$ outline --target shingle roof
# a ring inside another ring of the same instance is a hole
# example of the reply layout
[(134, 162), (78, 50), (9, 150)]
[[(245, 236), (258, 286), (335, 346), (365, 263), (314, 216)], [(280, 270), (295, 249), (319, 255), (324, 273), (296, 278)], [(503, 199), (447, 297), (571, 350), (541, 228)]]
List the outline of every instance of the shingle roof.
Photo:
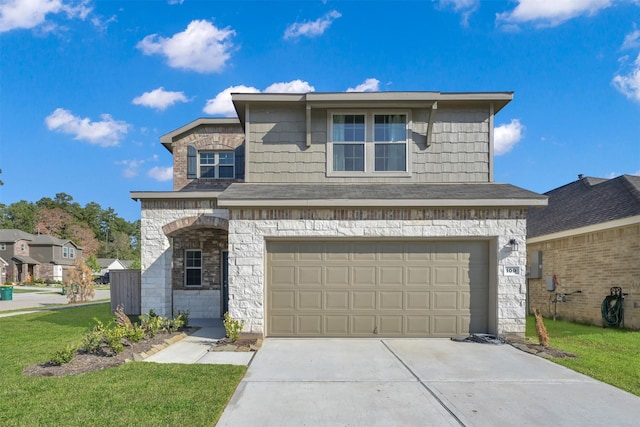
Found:
[(228, 187), (218, 198), (221, 206), (234, 206), (238, 200), (249, 204), (256, 201), (265, 206), (272, 201), (281, 205), (290, 201), (294, 207), (305, 201), (340, 205), (377, 202), (377, 206), (383, 205), (394, 206), (394, 201), (401, 204), (414, 201), (417, 207), (424, 203), (433, 206), (437, 204), (463, 206), (479, 202), (485, 206), (494, 202), (498, 205), (505, 204), (525, 206), (530, 205), (546, 205), (546, 197), (542, 195), (508, 184), (485, 183), (463, 184), (291, 184), (256, 184), (236, 183)]
[(27, 240), (31, 241), (35, 237), (31, 234), (17, 229), (0, 229), (0, 242), (15, 242), (18, 240)]
[(529, 210), (527, 218), (527, 237), (534, 237), (620, 219), (633, 216), (640, 215), (640, 176), (623, 175), (616, 178), (608, 179), (586, 177), (545, 193), (549, 198), (548, 207), (541, 209)]
[(56, 245), (61, 246), (70, 241), (61, 239), (48, 235), (34, 235), (32, 245)]

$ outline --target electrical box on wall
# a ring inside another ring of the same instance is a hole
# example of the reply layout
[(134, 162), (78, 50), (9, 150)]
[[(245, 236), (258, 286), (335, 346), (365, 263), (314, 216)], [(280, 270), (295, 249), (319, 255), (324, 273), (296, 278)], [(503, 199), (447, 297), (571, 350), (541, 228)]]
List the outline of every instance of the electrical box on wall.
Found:
[(543, 256), (542, 251), (530, 251), (529, 254), (529, 279), (538, 279), (542, 278), (543, 266), (542, 258)]
[(555, 284), (554, 277), (552, 276), (548, 276), (546, 279), (546, 290), (552, 292), (556, 290), (556, 286)]

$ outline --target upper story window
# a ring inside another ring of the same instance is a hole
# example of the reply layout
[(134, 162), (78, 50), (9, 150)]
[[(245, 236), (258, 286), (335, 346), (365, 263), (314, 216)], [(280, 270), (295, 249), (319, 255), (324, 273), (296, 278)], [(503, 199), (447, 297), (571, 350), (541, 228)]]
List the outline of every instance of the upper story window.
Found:
[(234, 152), (224, 152), (204, 151), (199, 153), (199, 178), (220, 179), (233, 179), (235, 175), (235, 159)]
[(66, 247), (62, 247), (62, 257), (64, 258), (68, 258), (68, 248)]
[(6, 243), (0, 243), (0, 250), (4, 251), (5, 249), (6, 251)]
[(69, 248), (69, 258), (74, 259), (75, 257), (75, 249), (73, 248)]
[(356, 175), (360, 173), (379, 173), (408, 172), (407, 160), (409, 144), (407, 140), (408, 114), (403, 112), (395, 113), (353, 112), (341, 113), (330, 113), (330, 133), (329, 150), (330, 158), (329, 173)]

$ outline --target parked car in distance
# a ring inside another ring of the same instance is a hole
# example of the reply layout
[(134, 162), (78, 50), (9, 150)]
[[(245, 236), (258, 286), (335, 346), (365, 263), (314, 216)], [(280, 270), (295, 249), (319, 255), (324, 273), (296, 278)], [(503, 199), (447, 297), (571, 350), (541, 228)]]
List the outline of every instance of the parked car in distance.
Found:
[(109, 272), (108, 272), (103, 275), (98, 277), (94, 280), (94, 283), (99, 284), (108, 284), (110, 283)]

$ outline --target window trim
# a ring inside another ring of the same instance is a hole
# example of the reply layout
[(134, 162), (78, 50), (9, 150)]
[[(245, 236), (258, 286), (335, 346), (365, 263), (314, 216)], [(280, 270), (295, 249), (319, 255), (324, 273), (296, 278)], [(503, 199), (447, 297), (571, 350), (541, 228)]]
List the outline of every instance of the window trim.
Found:
[[(197, 162), (197, 175), (199, 179), (224, 180), (231, 179), (235, 179), (236, 172), (236, 168), (235, 164), (236, 158), (235, 151), (231, 150), (202, 150), (198, 151)], [(232, 167), (232, 172), (231, 177), (220, 177), (220, 166), (228, 167)], [(202, 154), (214, 154), (214, 164), (202, 164)], [(231, 164), (220, 164), (220, 154), (231, 154), (233, 161)], [(215, 177), (206, 177), (202, 176), (202, 166), (213, 168)]]
[[(203, 253), (202, 249), (185, 249), (184, 254), (184, 288), (201, 288), (203, 285), (203, 258), (202, 253)], [(198, 252), (200, 255), (200, 267), (191, 267), (187, 266), (187, 254), (190, 252)], [(187, 270), (200, 270), (200, 285), (188, 285), (188, 277)]]
[[(327, 111), (327, 138), (326, 161), (326, 177), (411, 177), (411, 157), (413, 141), (411, 134), (412, 124), (411, 111), (402, 109), (383, 109), (379, 110), (365, 109), (333, 109)], [(375, 152), (376, 142), (383, 142), (374, 140), (375, 115), (405, 115), (406, 119), (406, 128), (405, 153), (406, 170), (402, 171), (375, 171)], [(334, 154), (333, 127), (333, 119), (334, 115), (365, 115), (365, 138), (364, 142), (343, 142), (339, 141), (334, 143), (341, 144), (347, 144), (364, 145), (364, 171), (338, 171), (334, 170), (333, 158)]]
[(69, 257), (70, 259), (74, 259), (75, 257), (75, 248), (70, 247), (69, 250)]
[(0, 243), (0, 250), (5, 251), (6, 249), (6, 243)]
[(68, 249), (67, 247), (62, 247), (62, 258), (66, 259), (69, 258), (69, 254)]

